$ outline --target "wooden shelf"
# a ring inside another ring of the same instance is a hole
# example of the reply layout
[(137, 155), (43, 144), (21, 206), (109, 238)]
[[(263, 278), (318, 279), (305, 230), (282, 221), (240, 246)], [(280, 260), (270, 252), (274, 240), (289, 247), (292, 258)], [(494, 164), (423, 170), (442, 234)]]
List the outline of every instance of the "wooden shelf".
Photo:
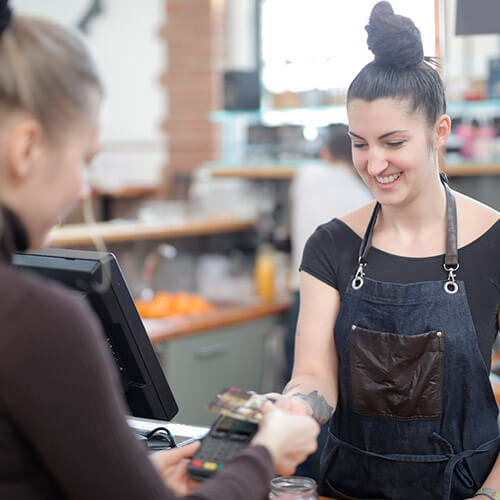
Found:
[[(221, 178), (228, 177), (234, 177), (252, 179), (291, 179), (300, 167), (298, 163), (297, 167), (287, 165), (282, 167), (278, 166), (268, 166), (262, 165), (234, 167), (209, 168), (212, 176)], [(500, 162), (495, 163), (468, 163), (445, 165), (444, 170), (450, 177), (469, 176), (500, 175)]]
[(47, 246), (52, 247), (68, 247), (93, 244), (92, 234), (101, 238), (105, 243), (167, 238), (192, 236), (245, 231), (256, 227), (256, 220), (241, 220), (229, 218), (221, 219), (194, 220), (181, 224), (145, 223), (136, 221), (126, 222), (102, 222), (92, 226), (85, 224), (75, 224), (52, 230), (49, 234)]
[(211, 169), (211, 173), (212, 177), (235, 177), (251, 179), (290, 179), (296, 174), (296, 168), (288, 166), (286, 167), (280, 167), (274, 166), (270, 167), (262, 166), (247, 166), (249, 167), (233, 168), (221, 168), (219, 169), (215, 168)]
[(123, 199), (138, 198), (147, 196), (151, 196), (157, 193), (158, 188), (154, 187), (130, 187), (114, 191), (108, 191), (97, 189), (92, 189), (92, 194), (95, 196), (108, 197), (114, 199)]
[(241, 305), (230, 305), (220, 306), (213, 311), (196, 315), (190, 315), (183, 317), (159, 319), (147, 319), (143, 320), (147, 332), (150, 338), (153, 343), (160, 342), (174, 338), (193, 334), (218, 328), (224, 327), (257, 319), (262, 317), (281, 313), (287, 310), (291, 305), (291, 299), (288, 297), (283, 297), (270, 301), (256, 301), (249, 304)]
[(465, 163), (454, 165), (444, 165), (444, 170), (450, 177), (469, 176), (497, 175), (500, 175), (500, 162), (495, 163), (487, 163), (483, 164), (473, 163)]

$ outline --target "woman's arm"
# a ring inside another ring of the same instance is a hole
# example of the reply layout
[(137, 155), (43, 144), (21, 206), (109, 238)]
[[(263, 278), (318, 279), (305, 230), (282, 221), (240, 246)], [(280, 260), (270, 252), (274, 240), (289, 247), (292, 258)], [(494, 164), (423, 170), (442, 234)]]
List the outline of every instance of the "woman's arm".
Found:
[[(484, 488), (489, 488), (494, 490), (500, 493), (500, 454), (496, 460), (490, 472), (482, 486)], [(497, 317), (497, 325), (500, 330), (500, 308)], [(488, 498), (485, 496), (481, 495), (473, 498)]]
[[(494, 490), (500, 493), (500, 454), (496, 460), (490, 472), (482, 486), (484, 488), (489, 488)], [(500, 330), (500, 308), (499, 310), (497, 320), (497, 325)], [(473, 498), (488, 498), (485, 496), (481, 495)]]
[[(492, 489), (500, 493), (500, 456), (498, 456), (490, 472), (482, 486), (483, 488)], [(480, 495), (473, 498), (482, 498), (487, 498), (486, 496)]]
[(338, 391), (338, 360), (335, 345), (333, 331), (340, 304), (340, 296), (337, 290), (305, 272), (301, 272), (300, 297), (300, 307), (295, 344), (295, 356), (292, 377), (284, 389), (285, 397), (280, 399), (277, 405), (286, 410), (301, 413), (311, 414), (321, 424), (327, 422), (332, 415), (337, 403)]

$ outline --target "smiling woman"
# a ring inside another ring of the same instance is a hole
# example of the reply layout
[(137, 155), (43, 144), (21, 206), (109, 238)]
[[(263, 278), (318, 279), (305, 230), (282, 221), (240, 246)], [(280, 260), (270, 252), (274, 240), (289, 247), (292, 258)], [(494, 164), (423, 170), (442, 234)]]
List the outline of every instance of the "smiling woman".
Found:
[(348, 105), (348, 117), (353, 149), (353, 162), (358, 172), (380, 202), (387, 206), (412, 202), (425, 190), (435, 192), (435, 199), (441, 199), (439, 180), (437, 183), (437, 156), (439, 149), (445, 142), (449, 135), (451, 121), (447, 115), (440, 115), (434, 126), (430, 127), (421, 112), (413, 113), (408, 108), (408, 102), (387, 98), (380, 98), (370, 101), (360, 98), (352, 98)]
[(376, 57), (357, 74), (348, 91), (347, 108), (354, 166), (375, 197), (377, 201), (320, 226), (307, 241), (301, 265), (300, 305), (293, 374), (278, 405), (296, 413), (312, 413), (322, 424), (328, 420), (328, 440), (322, 454), (321, 483), (323, 493), (339, 498), (381, 498), (393, 500), (460, 500), (477, 495), (493, 499), (500, 489), (498, 410), (488, 377), (492, 347), (498, 331), (500, 302), (500, 267), (497, 256), (500, 245), (500, 213), (449, 189), (446, 177), (439, 174), (438, 153), (450, 134), (450, 119), (446, 114), (444, 86), (430, 59), (425, 57), (420, 33), (410, 18), (395, 14), (389, 2), (379, 2), (373, 8), (367, 28), (369, 47)]

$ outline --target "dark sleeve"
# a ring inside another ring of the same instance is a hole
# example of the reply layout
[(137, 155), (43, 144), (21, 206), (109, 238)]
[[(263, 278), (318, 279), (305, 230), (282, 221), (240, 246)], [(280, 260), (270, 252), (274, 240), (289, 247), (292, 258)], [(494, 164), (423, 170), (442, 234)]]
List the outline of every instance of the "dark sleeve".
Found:
[[(0, 371), (1, 396), (10, 417), (37, 453), (68, 499), (75, 500), (102, 499), (139, 500), (174, 499), (175, 495), (165, 487), (148, 458), (145, 450), (135, 437), (125, 420), (125, 404), (117, 387), (118, 381), (111, 357), (96, 319), (85, 302), (58, 290), (40, 297), (40, 292), (32, 297), (24, 295), (22, 304), (30, 304), (28, 312), (18, 307), (18, 318), (9, 332), (8, 355), (1, 356)], [(203, 484), (193, 498), (204, 498), (229, 500), (258, 499), (263, 487), (267, 486), (272, 469), (271, 459), (265, 449), (250, 448), (235, 459), (212, 484)]]
[(330, 286), (338, 290), (339, 289), (337, 276), (337, 272), (335, 264), (336, 260), (336, 254), (334, 242), (331, 232), (327, 229), (326, 224), (318, 227), (315, 231), (309, 238), (304, 248), (301, 265), (299, 270), (304, 271)]
[(210, 500), (219, 499), (263, 499), (267, 498), (267, 494), (269, 489), (269, 484), (274, 475), (274, 469), (271, 456), (267, 449), (262, 446), (252, 446), (247, 448), (236, 456), (225, 466), (224, 471), (220, 473), (214, 478), (206, 482), (194, 493), (189, 496), (189, 498), (196, 499)]

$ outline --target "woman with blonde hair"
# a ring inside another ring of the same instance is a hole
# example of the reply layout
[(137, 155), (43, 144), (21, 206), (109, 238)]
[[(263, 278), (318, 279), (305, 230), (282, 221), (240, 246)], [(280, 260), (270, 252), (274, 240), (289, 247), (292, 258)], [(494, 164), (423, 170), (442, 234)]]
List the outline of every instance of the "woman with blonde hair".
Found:
[(11, 264), (13, 253), (42, 245), (48, 231), (74, 203), (84, 197), (83, 167), (90, 162), (98, 147), (98, 112), (103, 90), (97, 71), (84, 43), (75, 33), (53, 23), (33, 18), (13, 16), (5, 0), (0, 2), (0, 223), (0, 409), (0, 498), (7, 500), (172, 499), (180, 495), (198, 499), (261, 499), (266, 493), (274, 472), (289, 474), (314, 449), (318, 426), (310, 417), (288, 415), (278, 410), (268, 409), (251, 445), (232, 459), (214, 479), (200, 484), (188, 478), (186, 460), (199, 448), (197, 443), (155, 455), (151, 461), (125, 420), (126, 407), (119, 389), (119, 379), (99, 325), (87, 304), (76, 294), (56, 284), (20, 271)]

